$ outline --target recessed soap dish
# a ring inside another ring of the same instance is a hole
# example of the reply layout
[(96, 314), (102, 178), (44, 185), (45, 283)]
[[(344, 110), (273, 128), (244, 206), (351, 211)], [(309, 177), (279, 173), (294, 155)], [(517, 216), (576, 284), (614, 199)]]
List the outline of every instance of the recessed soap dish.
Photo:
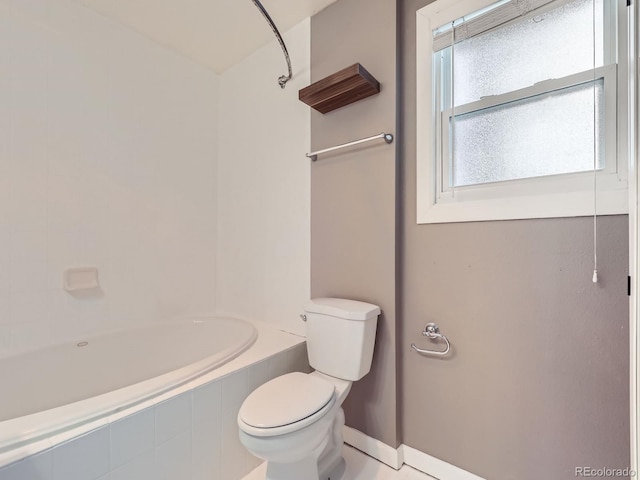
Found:
[(90, 290), (99, 288), (98, 273), (98, 269), (95, 267), (83, 267), (79, 268), (69, 268), (64, 270), (63, 275), (63, 286), (65, 291), (69, 292), (73, 292), (85, 290)]

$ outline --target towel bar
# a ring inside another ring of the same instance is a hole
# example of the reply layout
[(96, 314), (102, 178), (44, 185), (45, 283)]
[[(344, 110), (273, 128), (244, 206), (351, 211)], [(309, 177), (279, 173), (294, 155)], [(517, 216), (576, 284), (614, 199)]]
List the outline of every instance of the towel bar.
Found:
[(386, 133), (383, 132), (377, 135), (353, 141), (324, 149), (306, 154), (306, 157), (310, 158), (312, 161), (316, 161), (319, 154), (325, 153), (336, 150), (355, 145), (377, 139), (383, 139), (388, 144), (392, 143), (394, 138), (392, 134)]

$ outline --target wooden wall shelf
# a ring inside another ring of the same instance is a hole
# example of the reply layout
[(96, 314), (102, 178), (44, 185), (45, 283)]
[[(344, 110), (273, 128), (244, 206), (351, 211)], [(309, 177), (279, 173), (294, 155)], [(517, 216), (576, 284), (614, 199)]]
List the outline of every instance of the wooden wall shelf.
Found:
[(361, 64), (357, 63), (299, 90), (299, 100), (324, 114), (380, 92), (380, 84)]

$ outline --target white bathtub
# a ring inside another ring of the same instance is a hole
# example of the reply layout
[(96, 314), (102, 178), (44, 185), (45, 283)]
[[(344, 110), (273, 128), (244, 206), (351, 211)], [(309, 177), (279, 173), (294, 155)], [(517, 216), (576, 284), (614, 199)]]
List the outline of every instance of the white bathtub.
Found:
[[(182, 465), (179, 478), (218, 478), (197, 472), (195, 454), (211, 457), (211, 452), (199, 452), (193, 435), (216, 436), (219, 432), (201, 432), (200, 426), (216, 416), (228, 425), (226, 443), (236, 445), (237, 434), (228, 419), (250, 390), (272, 377), (288, 371), (306, 369), (304, 339), (279, 331), (259, 322), (251, 323), (229, 318), (209, 318), (165, 324), (87, 339), (70, 345), (63, 345), (27, 354), (0, 359), (0, 480), (14, 478), (16, 469), (22, 469), (51, 455), (50, 467), (46, 461), (46, 475), (27, 470), (32, 478), (43, 479), (68, 477), (91, 480), (101, 477), (91, 470), (101, 464), (99, 473), (107, 473), (131, 466), (143, 447), (134, 448), (131, 454), (121, 453), (123, 446), (112, 441), (124, 424), (138, 421), (143, 416), (154, 416), (152, 436), (145, 445), (153, 445), (152, 461), (147, 457), (146, 473), (135, 473), (140, 478), (163, 478), (158, 474), (172, 470), (162, 462), (171, 457), (170, 450), (185, 453), (186, 443), (185, 431), (173, 428), (179, 423), (190, 432), (188, 436), (189, 461), (184, 458), (174, 463)], [(239, 475), (255, 464), (238, 446), (233, 465), (241, 463), (243, 468), (230, 473), (223, 465), (208, 465), (203, 471), (219, 470), (225, 478)], [(77, 464), (77, 446), (88, 442), (93, 445), (87, 455), (102, 455), (87, 464), (88, 471), (70, 475), (68, 471), (83, 467)], [(225, 406), (203, 403), (199, 397), (211, 398), (210, 389), (223, 386), (233, 398)], [(166, 431), (183, 435), (181, 447), (167, 449), (172, 437)], [(61, 466), (70, 444), (75, 452), (67, 471)], [(183, 418), (178, 423), (171, 412), (179, 410), (183, 411)], [(196, 409), (203, 409), (202, 418), (195, 418)], [(134, 437), (143, 435), (128, 427)], [(95, 448), (96, 441), (105, 443), (101, 448)], [(54, 475), (55, 468), (64, 470)]]

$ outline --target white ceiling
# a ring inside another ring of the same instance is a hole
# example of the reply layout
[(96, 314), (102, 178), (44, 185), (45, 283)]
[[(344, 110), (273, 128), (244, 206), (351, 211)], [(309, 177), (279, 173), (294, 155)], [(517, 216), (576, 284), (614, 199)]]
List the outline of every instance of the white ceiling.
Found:
[[(153, 40), (170, 48), (220, 73), (275, 38), (266, 21), (251, 0), (77, 0), (81, 3), (107, 16), (140, 32)], [(264, 6), (282, 34), (304, 19), (311, 16), (337, 0), (261, 0)]]

